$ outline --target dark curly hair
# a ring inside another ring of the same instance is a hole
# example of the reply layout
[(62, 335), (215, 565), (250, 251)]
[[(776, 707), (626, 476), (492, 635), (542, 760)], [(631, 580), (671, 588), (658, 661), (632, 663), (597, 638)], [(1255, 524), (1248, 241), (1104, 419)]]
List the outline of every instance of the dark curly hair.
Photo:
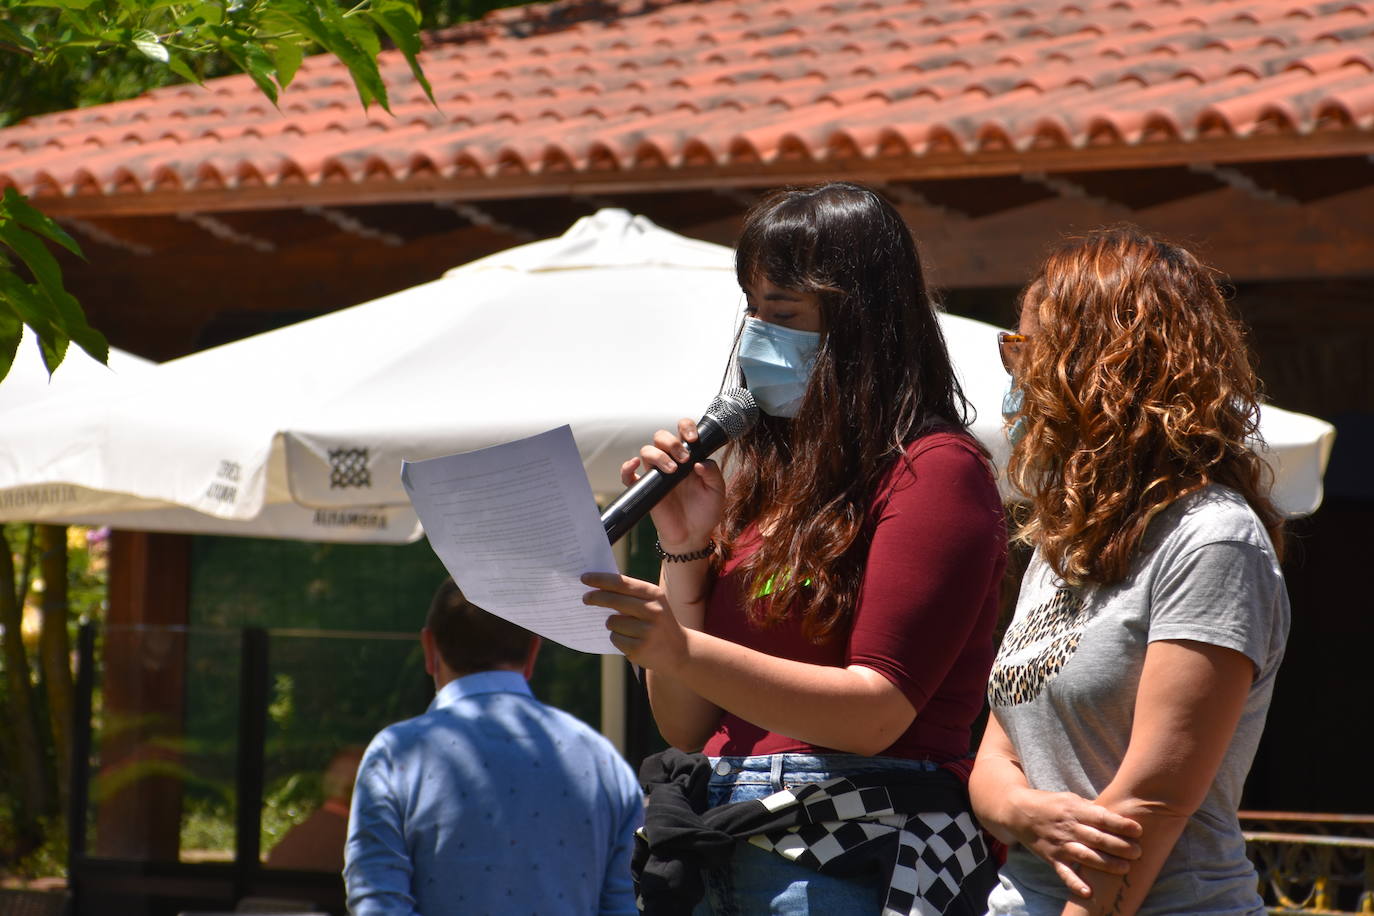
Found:
[(1216, 482), (1238, 491), (1259, 516), (1280, 555), (1283, 547), (1282, 517), (1269, 498), (1270, 470), (1249, 445), (1257, 437), (1260, 389), (1241, 327), (1220, 287), (1217, 273), (1188, 252), (1128, 225), (1094, 231), (1065, 241), (1047, 259), (1021, 295), (1020, 310), (1031, 310), (1037, 326), (1021, 350), (1015, 379), (1023, 391), (1025, 432), (1011, 453), (1009, 480), (1031, 500), (1017, 537), (1037, 547), (1054, 572), (1069, 584), (1118, 582), (1125, 578), (1151, 518), (1182, 495)]

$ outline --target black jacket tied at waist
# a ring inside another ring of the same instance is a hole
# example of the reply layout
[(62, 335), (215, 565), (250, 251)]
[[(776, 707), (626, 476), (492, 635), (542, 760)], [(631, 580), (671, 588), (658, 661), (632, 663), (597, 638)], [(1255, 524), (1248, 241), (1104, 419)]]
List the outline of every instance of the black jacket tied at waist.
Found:
[(706, 803), (711, 767), (706, 757), (670, 749), (646, 758), (639, 772), (647, 797), (645, 826), (639, 831), (632, 865), (640, 909), (651, 916), (688, 916), (704, 894), (702, 868), (725, 865), (740, 839), (818, 871), (842, 877), (874, 872), (888, 876), (885, 914), (939, 914), (967, 916), (984, 913), (987, 895), (996, 881), (996, 865), (972, 816), (964, 783), (950, 771), (886, 771), (791, 787), (764, 799), (744, 801), (708, 808)]

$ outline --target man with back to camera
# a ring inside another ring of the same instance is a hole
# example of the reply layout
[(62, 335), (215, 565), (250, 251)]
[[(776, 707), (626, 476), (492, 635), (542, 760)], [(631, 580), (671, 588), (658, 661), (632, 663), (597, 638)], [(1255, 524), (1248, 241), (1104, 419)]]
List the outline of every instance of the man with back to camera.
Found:
[(643, 820), (642, 794), (634, 773), (609, 741), (575, 717), (536, 701), (527, 685), (541, 641), (538, 637), (469, 603), (451, 579), (446, 579), (432, 599), (421, 638), (427, 673), (433, 676), (437, 695), (424, 715), (386, 727), (371, 741), (360, 765), (351, 808), (344, 869), (349, 911), (355, 916), (477, 914), (630, 914), (636, 912), (630, 870), (635, 831)]

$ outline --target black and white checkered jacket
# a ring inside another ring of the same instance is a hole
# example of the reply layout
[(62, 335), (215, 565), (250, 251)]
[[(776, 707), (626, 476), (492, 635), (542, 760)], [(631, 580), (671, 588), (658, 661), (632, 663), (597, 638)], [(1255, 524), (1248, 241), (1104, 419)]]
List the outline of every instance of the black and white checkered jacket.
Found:
[(704, 755), (668, 750), (645, 759), (639, 774), (647, 796), (646, 822), (637, 835), (633, 866), (639, 908), (647, 915), (690, 914), (704, 892), (702, 868), (727, 863), (737, 840), (744, 840), (798, 863), (832, 875), (887, 874), (888, 890), (882, 916), (972, 916), (985, 913), (986, 897), (996, 881), (997, 867), (971, 814), (966, 790), (960, 778), (945, 770), (878, 773), (789, 788), (765, 798), (706, 808), (706, 792), (711, 767)]

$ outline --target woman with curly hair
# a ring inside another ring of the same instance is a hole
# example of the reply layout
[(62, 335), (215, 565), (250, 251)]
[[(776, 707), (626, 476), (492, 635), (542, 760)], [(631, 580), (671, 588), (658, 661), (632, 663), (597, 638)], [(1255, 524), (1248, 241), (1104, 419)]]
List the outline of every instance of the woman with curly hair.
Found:
[[(732, 448), (729, 480), (714, 462), (699, 464), (652, 512), (663, 560), (660, 583), (590, 574), (587, 601), (615, 611), (607, 622), (613, 643), (644, 670), (656, 722), (673, 747), (705, 756), (668, 753), (640, 772), (652, 786), (646, 827), (651, 861), (639, 885), (646, 912), (689, 912), (705, 868), (705, 909), (719, 913), (979, 913), (996, 871), (969, 810), (965, 783), (971, 726), (981, 711), (1006, 550), (1002, 509), (986, 454), (966, 430), (966, 404), (951, 365), (910, 232), (895, 209), (872, 190), (849, 183), (774, 192), (747, 215), (735, 262), (748, 309), (736, 346), (736, 365), (764, 415)], [(661, 431), (622, 470), (627, 485), (647, 467), (671, 473), (696, 435), (695, 421), (683, 419), (674, 431)]]
[(1210, 270), (1187, 251), (1130, 228), (1114, 228), (1068, 241), (1052, 253), (1021, 296), (1020, 333), (999, 338), (1014, 389), (1006, 409), (1014, 442), (1008, 475), (1030, 504), (1017, 536), (1034, 547), (1014, 616), (994, 662), (988, 693), (992, 709), (970, 785), (975, 809), (986, 828), (1013, 846), (988, 905), (994, 914), (1262, 914), (1263, 908), (1236, 815), (1241, 791), (1261, 733), (1289, 627), (1289, 605), (1279, 564), (1283, 521), (1268, 496), (1267, 469), (1249, 446), (1257, 427), (1260, 394), (1241, 329)]

